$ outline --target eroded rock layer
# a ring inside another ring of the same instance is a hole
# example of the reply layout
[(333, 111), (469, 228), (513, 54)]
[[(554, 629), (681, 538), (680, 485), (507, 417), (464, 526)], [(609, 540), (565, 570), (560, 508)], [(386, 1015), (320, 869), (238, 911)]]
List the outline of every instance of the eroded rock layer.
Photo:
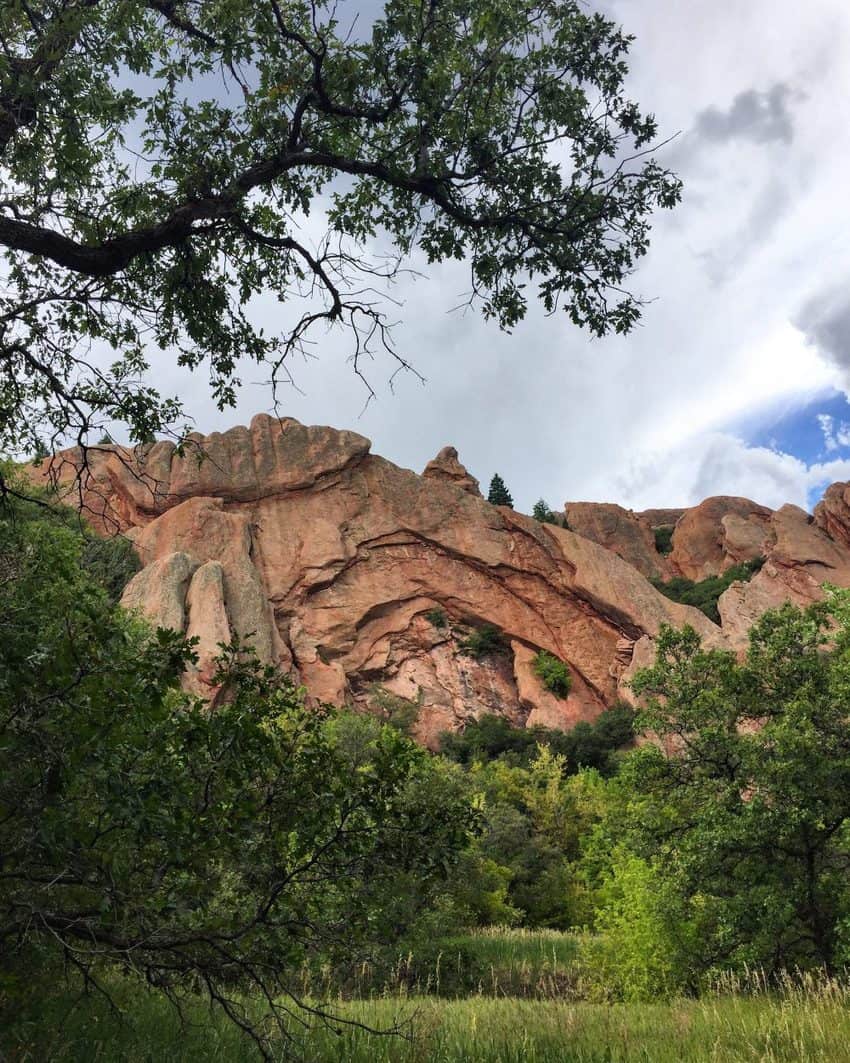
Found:
[[(356, 434), (258, 415), (249, 427), (192, 439), (181, 453), (165, 442), (133, 451), (111, 446), (88, 451), (85, 469), (78, 451), (66, 451), (38, 475), (54, 475), (105, 534), (118, 530), (131, 537), (145, 566), (127, 587), (123, 601), (158, 622), (198, 637), (199, 662), (186, 684), (214, 699), (213, 662), (219, 644), (234, 635), (250, 637), (260, 658), (293, 670), (316, 700), (374, 709), (400, 698), (415, 707), (417, 733), (425, 743), (485, 712), (502, 713), (518, 725), (536, 723), (564, 727), (592, 718), (628, 691), (628, 676), (652, 658), (653, 639), (662, 623), (693, 625), (710, 644), (741, 647), (753, 617), (780, 600), (811, 601), (825, 579), (850, 586), (850, 547), (832, 531), (850, 526), (850, 508), (842, 493), (828, 494), (831, 509), (816, 522), (795, 506), (772, 512), (743, 499), (713, 499), (687, 511), (663, 511), (677, 519), (669, 558), (655, 551), (652, 516), (589, 503), (567, 506), (571, 531), (486, 503), (453, 448), (445, 448), (420, 476), (370, 453), (370, 441)], [(722, 629), (695, 610), (661, 596), (645, 577), (715, 573), (756, 555), (768, 559), (751, 583), (733, 585), (721, 599)], [(567, 662), (573, 679), (570, 694), (560, 699), (543, 687), (534, 670), (534, 657), (542, 649)], [(492, 625), (501, 635), (492, 651), (475, 656), (469, 642), (484, 625)]]

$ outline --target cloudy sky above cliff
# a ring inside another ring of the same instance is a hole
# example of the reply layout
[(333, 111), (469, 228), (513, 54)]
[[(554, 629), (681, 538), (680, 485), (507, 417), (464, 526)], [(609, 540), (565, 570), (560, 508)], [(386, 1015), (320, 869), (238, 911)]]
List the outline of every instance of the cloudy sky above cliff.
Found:
[[(759, 0), (672, 4), (667, 0), (607, 0), (604, 9), (637, 36), (632, 55), (631, 93), (657, 115), (663, 135), (680, 134), (661, 156), (686, 182), (681, 208), (658, 218), (652, 251), (633, 280), (633, 289), (652, 299), (639, 329), (629, 337), (592, 340), (560, 317), (547, 318), (537, 310), (509, 337), (473, 314), (452, 312), (468, 282), (461, 266), (447, 266), (399, 287), (397, 346), (427, 380), (400, 377), (388, 388), (389, 365), (376, 362), (369, 376), (379, 396), (362, 412), (365, 395), (345, 362), (348, 350), (340, 338), (317, 345), (317, 360), (293, 366), (298, 387), (282, 394), (281, 412), (305, 422), (352, 428), (372, 438), (374, 451), (417, 471), (447, 442), (457, 446), (462, 460), (485, 485), (498, 470), (526, 511), (541, 494), (554, 507), (569, 499), (616, 501), (631, 507), (690, 504), (712, 493), (743, 494), (769, 505), (811, 504), (827, 481), (850, 478), (850, 408), (843, 393), (850, 388), (850, 132), (845, 113), (850, 97), (850, 7), (845, 0), (811, 0), (805, 5)], [(165, 374), (159, 384), (181, 390), (200, 428), (209, 431), (241, 422), (269, 406), (269, 395), (248, 371), (238, 410), (217, 413), (200, 382)]]

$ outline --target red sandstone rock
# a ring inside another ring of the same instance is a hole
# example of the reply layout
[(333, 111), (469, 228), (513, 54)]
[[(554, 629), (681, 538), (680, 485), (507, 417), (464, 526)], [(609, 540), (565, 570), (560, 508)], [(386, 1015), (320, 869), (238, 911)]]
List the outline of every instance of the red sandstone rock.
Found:
[[(370, 441), (356, 433), (321, 427), (306, 427), (293, 420), (257, 415), (249, 428), (241, 426), (205, 437), (193, 432), (187, 439), (180, 453), (171, 441), (133, 448), (113, 446), (89, 448), (84, 455), (77, 447), (63, 452), (33, 471), (34, 478), (71, 485), (68, 503), (80, 502), (94, 526), (109, 531), (144, 524), (173, 506), (192, 498), (222, 498), (230, 502), (250, 502), (312, 487), (321, 479), (324, 487), (369, 452)], [(85, 467), (79, 490), (75, 480), (84, 459)]]
[(225, 605), (223, 570), (219, 561), (211, 560), (203, 563), (194, 572), (186, 596), (187, 626), (186, 633), (188, 637), (199, 639), (195, 648), (199, 660), (187, 675), (186, 686), (193, 692), (213, 699), (216, 692), (212, 677), (216, 670), (215, 660), (220, 652), (220, 646), (229, 644), (232, 635)]
[(673, 527), (684, 514), (688, 510), (685, 508), (656, 508), (634, 513), (636, 517), (649, 525), (652, 529), (663, 527)]
[(684, 512), (676, 525), (672, 539), (673, 548), (668, 560), (675, 572), (697, 582), (745, 561), (767, 554), (771, 536), (770, 521), (771, 511), (747, 499), (717, 495)]
[(571, 530), (609, 549), (633, 566), (646, 577), (667, 578), (669, 574), (667, 560), (656, 550), (654, 534), (651, 525), (637, 514), (618, 505), (606, 503), (566, 502), (564, 509), (567, 522)]
[(440, 479), (454, 484), (470, 494), (481, 497), (478, 480), (470, 475), (465, 467), (460, 463), (457, 450), (451, 446), (445, 446), (426, 466), (422, 475), (427, 478)]
[(814, 522), (820, 528), (833, 540), (846, 546), (850, 546), (850, 484), (844, 483), (835, 483), (827, 488), (822, 499), (814, 509)]
[(185, 552), (172, 550), (167, 552), (136, 574), (125, 589), (122, 602), (126, 608), (137, 611), (158, 625), (183, 633), (186, 628), (186, 597), (190, 580), (198, 564), (197, 560)]
[[(682, 514), (673, 537), (678, 568), (694, 579), (765, 552), (767, 564), (750, 584), (733, 586), (720, 601), (723, 631), (699, 612), (662, 597), (637, 568), (651, 569), (655, 545), (648, 519), (616, 507), (583, 505), (567, 515), (589, 534), (565, 530), (483, 501), (451, 447), (444, 450), (421, 477), (369, 453), (369, 442), (357, 434), (258, 417), (249, 427), (190, 441), (192, 452), (181, 456), (164, 443), (135, 452), (112, 447), (99, 451), (81, 478), (82, 504), (97, 514), (100, 528), (123, 527), (146, 565), (127, 587), (123, 601), (156, 621), (200, 637), (198, 668), (187, 676), (187, 685), (212, 697), (212, 662), (217, 644), (233, 635), (251, 638), (261, 658), (293, 670), (315, 700), (371, 707), (377, 685), (418, 705), (417, 736), (428, 744), (485, 712), (501, 713), (515, 723), (566, 727), (595, 717), (620, 696), (630, 697), (628, 682), (637, 667), (650, 663), (660, 624), (693, 625), (710, 645), (741, 648), (749, 624), (767, 605), (816, 599), (823, 579), (850, 586), (850, 548), (830, 538), (821, 523), (838, 529), (842, 503), (837, 490), (830, 495), (829, 521), (815, 522), (794, 506), (774, 512), (741, 499), (712, 499)], [(559, 699), (544, 689), (532, 669), (533, 656), (542, 648), (568, 663), (573, 681), (569, 698)], [(476, 660), (462, 649), (471, 628), (488, 623), (504, 632), (505, 651)], [(62, 483), (72, 486), (73, 450), (53, 461)], [(593, 541), (593, 535), (611, 542), (613, 550)]]
[(763, 612), (789, 601), (801, 606), (806, 606), (823, 598), (823, 583), (850, 586), (850, 552), (842, 543), (834, 541), (806, 512), (794, 505), (786, 505), (770, 515), (766, 548), (767, 561), (750, 582), (733, 584), (719, 599), (718, 606), (724, 631), (739, 650), (746, 646), (748, 628)]

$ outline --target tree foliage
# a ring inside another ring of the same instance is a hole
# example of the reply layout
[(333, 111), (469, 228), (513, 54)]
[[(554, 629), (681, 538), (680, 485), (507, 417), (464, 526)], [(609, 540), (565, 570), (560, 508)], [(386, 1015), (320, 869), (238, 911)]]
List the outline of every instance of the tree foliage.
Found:
[[(601, 881), (654, 879), (679, 900), (666, 921), (652, 923), (668, 942), (661, 951), (672, 957), (670, 940), (680, 941), (671, 990), (694, 989), (711, 969), (761, 967), (770, 975), (798, 967), (836, 969), (850, 957), (850, 614), (850, 595), (844, 591), (804, 611), (789, 605), (763, 615), (752, 628), (746, 660), (738, 661), (732, 652), (704, 649), (693, 630), (661, 630), (656, 665), (636, 675), (633, 688), (648, 701), (639, 723), (658, 739), (629, 756), (615, 785), (622, 795), (596, 854), (620, 851)], [(601, 909), (600, 922), (613, 937), (611, 949), (637, 956), (635, 940), (629, 939), (623, 890)], [(657, 952), (658, 937), (646, 923), (643, 955), (648, 963)]]
[(510, 648), (507, 639), (499, 627), (488, 622), (477, 627), (473, 627), (469, 632), (459, 643), (459, 648), (462, 653), (479, 660), (489, 657), (508, 654)]
[(764, 562), (764, 558), (760, 557), (731, 567), (718, 575), (696, 582), (684, 577), (674, 577), (666, 582), (657, 578), (651, 581), (659, 591), (671, 600), (698, 608), (710, 619), (716, 623), (720, 624), (720, 615), (718, 607), (719, 597), (736, 581), (748, 582), (759, 571)]
[(534, 505), (532, 515), (538, 522), (558, 525), (560, 522), (557, 514), (552, 511), (544, 499), (540, 498)]
[[(80, 559), (80, 564), (102, 587), (113, 604), (117, 604), (127, 584), (142, 566), (130, 540), (119, 534), (104, 538), (87, 532), (84, 538)], [(74, 516), (70, 519), (78, 521), (78, 517)]]
[(570, 773), (582, 767), (594, 768), (604, 775), (610, 775), (614, 770), (617, 752), (633, 743), (635, 710), (622, 702), (605, 711), (592, 723), (582, 722), (567, 731), (539, 726), (518, 728), (503, 716), (487, 714), (466, 724), (462, 732), (442, 734), (440, 750), (444, 755), (464, 765), (501, 759), (514, 766), (527, 766), (536, 755), (540, 746), (546, 746), (559, 756), (565, 772)]
[[(392, 347), (379, 290), (405, 260), (467, 259), (470, 269), (470, 300), (505, 329), (523, 318), (532, 290), (548, 311), (562, 306), (573, 321), (597, 334), (631, 329), (641, 309), (623, 283), (647, 247), (651, 212), (676, 204), (680, 183), (650, 157), (657, 124), (625, 94), (630, 39), (616, 24), (573, 0), (466, 1), (391, 0), (370, 25), (327, 0), (231, 0), (227, 3), (96, 0), (44, 0), (3, 4), (0, 18), (0, 233), (5, 275), (0, 317), (0, 450), (26, 453), (70, 435), (83, 444), (109, 420), (126, 422), (135, 441), (179, 423), (180, 400), (161, 395), (143, 379), (148, 360), (166, 355), (193, 369), (205, 364), (219, 406), (234, 403), (241, 358), (266, 364), (274, 381), (286, 377), (288, 361), (324, 325), (349, 329), (357, 373), (367, 352)], [(265, 333), (254, 315), (256, 296), (268, 292), (286, 306), (278, 329)], [(367, 251), (386, 246), (389, 257)]]
[(674, 525), (665, 525), (654, 528), (654, 541), (657, 552), (663, 556), (667, 556), (672, 552), (673, 546), (672, 538), (675, 527)]
[(507, 923), (520, 922), (526, 926), (561, 928), (580, 925), (588, 918), (586, 889), (579, 870), (581, 839), (601, 815), (604, 783), (594, 770), (569, 773), (565, 757), (540, 744), (525, 765), (511, 764), (504, 758), (473, 765), (469, 773), (469, 785), (480, 797), (484, 826), (449, 883), (456, 897), (467, 906), (468, 918), (483, 923), (498, 918)]
[(488, 493), (488, 503), (495, 505), (504, 505), (513, 508), (513, 499), (504, 482), (500, 475), (497, 473), (492, 476)]
[(79, 532), (36, 504), (7, 506), (0, 513), (0, 984), (7, 1004), (19, 994), (54, 981), (61, 967), (96, 985), (104, 968), (114, 963), (175, 998), (189, 989), (202, 991), (265, 1048), (264, 1037), (240, 1002), (244, 988), (260, 994), (270, 1017), (301, 1008), (292, 971), (312, 956), (351, 961), (359, 950), (390, 943), (429, 899), (469, 837), (476, 820), (461, 786), (398, 730), (375, 723), (367, 745), (355, 756), (326, 713), (305, 709), (302, 692), (272, 668), (262, 668), (237, 644), (223, 651), (219, 678), (227, 692), (216, 712), (180, 691), (179, 676), (193, 654), (191, 645), (173, 631), (150, 632), (115, 608), (105, 587), (81, 564), (85, 543)]
[(568, 666), (558, 658), (544, 650), (540, 650), (535, 656), (533, 663), (534, 671), (546, 689), (561, 698), (566, 698), (570, 692), (572, 681)]

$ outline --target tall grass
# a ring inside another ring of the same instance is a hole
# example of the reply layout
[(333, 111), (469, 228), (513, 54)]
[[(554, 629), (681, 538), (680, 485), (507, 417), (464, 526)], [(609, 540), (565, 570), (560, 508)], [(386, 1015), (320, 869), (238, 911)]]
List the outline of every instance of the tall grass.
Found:
[[(800, 971), (769, 981), (759, 969), (717, 976), (701, 998), (650, 1004), (595, 1003), (585, 999), (578, 959), (580, 939), (557, 932), (493, 928), (442, 939), (422, 954), (406, 953), (379, 971), (365, 964), (341, 986), (336, 972), (311, 969), (302, 972), (299, 992), (340, 1019), (288, 1023), (289, 1043), (280, 1038), (274, 1043), (281, 1056), (295, 1045), (297, 1057), (309, 1063), (618, 1063), (787, 1063), (850, 1063), (850, 980)], [(258, 1058), (254, 1047), (221, 1013), (196, 998), (188, 998), (180, 1014), (157, 994), (116, 974), (105, 981), (117, 1011), (99, 994), (80, 997), (58, 988), (52, 995), (38, 998), (0, 1027), (0, 1059), (5, 1063), (251, 1063)], [(376, 1036), (362, 1027), (397, 1032)]]
[(550, 999), (572, 998), (580, 993), (580, 977), (578, 965), (579, 937), (575, 935), (554, 931), (493, 927), (443, 938), (429, 945), (401, 950), (389, 961), (378, 963), (365, 962), (341, 972), (327, 967), (305, 967), (300, 975), (299, 988), (302, 995), (317, 998), (336, 996), (363, 999), (386, 996), (418, 996), (463, 997), (479, 995)]
[[(342, 1017), (384, 1029), (400, 1023), (404, 1036), (377, 1036), (339, 1023), (319, 1024), (306, 1033), (295, 1028), (299, 1057), (310, 1063), (584, 1063), (834, 1063), (850, 1063), (850, 988), (837, 982), (792, 980), (778, 993), (732, 996), (716, 994), (701, 999), (649, 1005), (613, 1005), (475, 997), (464, 1001), (412, 997), (336, 1002)], [(130, 1017), (121, 1022), (101, 999), (93, 996), (69, 1011), (69, 999), (55, 998), (37, 1017), (29, 1016), (0, 1034), (5, 1058), (24, 1063), (254, 1063), (254, 1049), (227, 1022), (198, 1003), (186, 1009), (184, 1024), (163, 1000), (141, 990), (135, 999), (124, 984), (114, 987)]]

